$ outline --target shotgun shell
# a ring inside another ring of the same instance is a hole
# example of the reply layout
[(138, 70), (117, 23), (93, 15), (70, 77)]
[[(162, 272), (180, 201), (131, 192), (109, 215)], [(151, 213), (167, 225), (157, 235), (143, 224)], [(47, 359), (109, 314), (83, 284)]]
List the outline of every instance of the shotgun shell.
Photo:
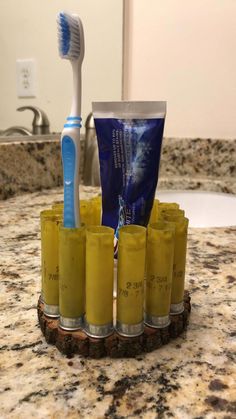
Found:
[(60, 328), (67, 330), (75, 330), (83, 326), (83, 318), (85, 310), (85, 257), (86, 235), (85, 227), (77, 228), (67, 228), (61, 227), (59, 233), (59, 301), (60, 323)]
[(89, 336), (101, 338), (110, 335), (113, 331), (113, 282), (114, 260), (114, 250), (113, 246), (114, 236), (114, 230), (111, 228), (103, 226), (92, 226), (87, 228), (86, 235), (86, 316), (85, 331)]
[(173, 265), (174, 249), (174, 241), (175, 227), (174, 223), (160, 221), (156, 223), (148, 225), (147, 244), (146, 282), (145, 303), (145, 323), (152, 327), (160, 328), (168, 326), (170, 322), (169, 314), (170, 310)]
[(171, 215), (165, 214), (165, 220), (175, 223), (175, 241), (174, 250), (173, 273), (172, 284), (171, 297), (171, 301), (170, 314), (179, 314), (184, 311), (184, 305), (183, 301), (184, 297), (185, 273), (186, 261), (187, 241), (188, 225), (189, 220), (185, 217), (176, 215)]
[(116, 328), (118, 333), (124, 336), (137, 336), (142, 334), (144, 328), (143, 321), (144, 284), (146, 247), (146, 230), (144, 227), (136, 225), (127, 225), (119, 228), (118, 257), (117, 286), (117, 319)]
[(42, 277), (42, 296), (44, 304), (44, 314), (50, 317), (59, 317), (59, 257), (58, 253), (59, 239), (59, 227), (62, 222), (62, 214), (50, 209), (51, 210), (45, 210), (40, 213), (41, 227), (41, 255)]

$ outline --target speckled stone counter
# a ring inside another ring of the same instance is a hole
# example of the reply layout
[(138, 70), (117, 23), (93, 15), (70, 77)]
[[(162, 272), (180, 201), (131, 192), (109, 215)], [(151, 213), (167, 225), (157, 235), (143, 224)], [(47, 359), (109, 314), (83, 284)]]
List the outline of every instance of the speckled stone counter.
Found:
[[(166, 189), (186, 189), (188, 184), (188, 189), (214, 190), (220, 192), (236, 193), (236, 140), (198, 139), (186, 139), (164, 138), (163, 142), (159, 180), (159, 187)], [(16, 138), (0, 137), (0, 199), (6, 199), (17, 194), (42, 190), (44, 188), (50, 188), (62, 185), (62, 170), (60, 150), (60, 138), (58, 134), (40, 137), (20, 137)], [(81, 179), (83, 178), (84, 148), (84, 142), (82, 136), (80, 167)]]
[[(196, 419), (215, 418), (231, 419), (236, 417), (236, 331), (235, 327), (236, 247), (236, 227), (211, 229), (190, 229), (189, 234), (188, 257), (186, 284), (191, 293), (192, 301), (192, 309), (189, 326), (185, 334), (160, 349), (133, 359), (111, 359), (107, 358), (99, 360), (85, 359), (79, 356), (69, 359), (64, 356), (54, 347), (46, 344), (38, 325), (36, 307), (40, 289), (40, 259), (39, 214), (42, 209), (48, 207), (51, 203), (62, 199), (62, 189), (56, 189), (49, 191), (24, 195), (0, 202), (0, 225), (1, 229), (0, 248), (0, 313), (1, 323), (0, 356), (0, 418), (8, 418), (127, 418), (192, 418)], [(82, 197), (90, 197), (96, 190), (89, 188), (82, 190)]]

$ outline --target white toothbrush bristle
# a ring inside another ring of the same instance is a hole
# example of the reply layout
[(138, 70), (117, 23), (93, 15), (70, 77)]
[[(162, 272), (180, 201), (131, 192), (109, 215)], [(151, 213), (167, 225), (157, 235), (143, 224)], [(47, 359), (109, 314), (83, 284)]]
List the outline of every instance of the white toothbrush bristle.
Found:
[(65, 12), (58, 13), (57, 23), (58, 27), (59, 53), (62, 58), (69, 59), (73, 60), (79, 58), (81, 51), (81, 42), (83, 42), (83, 34), (80, 34), (79, 17), (70, 14)]

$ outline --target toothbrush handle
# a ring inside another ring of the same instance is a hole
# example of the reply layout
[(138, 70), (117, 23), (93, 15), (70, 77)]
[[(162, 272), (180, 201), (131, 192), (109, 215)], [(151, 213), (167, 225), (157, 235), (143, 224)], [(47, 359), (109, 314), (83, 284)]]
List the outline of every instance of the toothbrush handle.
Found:
[(64, 195), (64, 227), (71, 228), (75, 228), (80, 226), (79, 198), (79, 166), (80, 144), (80, 129), (78, 128), (65, 127), (62, 133), (61, 140), (62, 161), (63, 167)]
[(73, 90), (72, 103), (70, 115), (72, 116), (77, 115), (81, 115), (81, 96), (82, 92), (81, 67), (81, 62), (80, 60), (76, 60), (71, 62), (72, 67), (73, 71)]

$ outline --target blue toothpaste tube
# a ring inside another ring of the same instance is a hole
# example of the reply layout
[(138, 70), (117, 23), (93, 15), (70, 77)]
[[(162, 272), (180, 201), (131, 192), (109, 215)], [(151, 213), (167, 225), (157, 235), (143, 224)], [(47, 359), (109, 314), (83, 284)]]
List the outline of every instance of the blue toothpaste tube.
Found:
[(115, 229), (117, 239), (119, 228), (124, 225), (135, 224), (146, 226), (149, 220), (157, 184), (160, 158), (166, 110), (166, 102), (93, 102), (92, 106), (98, 142), (102, 193), (102, 224)]

